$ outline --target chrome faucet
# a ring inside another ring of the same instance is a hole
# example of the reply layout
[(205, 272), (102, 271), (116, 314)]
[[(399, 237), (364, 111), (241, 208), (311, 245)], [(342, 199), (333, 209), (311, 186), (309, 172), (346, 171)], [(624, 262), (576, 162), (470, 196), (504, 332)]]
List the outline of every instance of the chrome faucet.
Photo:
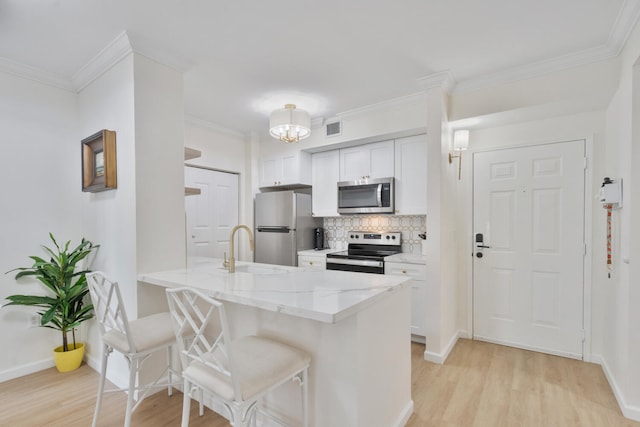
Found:
[(231, 230), (229, 248), (230, 246), (230, 257), (228, 261), (226, 259), (226, 253), (223, 263), (223, 267), (228, 269), (229, 273), (235, 273), (235, 261), (234, 248), (235, 234), (238, 229), (242, 228), (246, 230), (248, 234), (249, 238), (249, 242), (251, 251), (255, 250), (254, 249), (254, 243), (253, 236), (251, 230), (248, 226), (240, 224), (236, 226)]

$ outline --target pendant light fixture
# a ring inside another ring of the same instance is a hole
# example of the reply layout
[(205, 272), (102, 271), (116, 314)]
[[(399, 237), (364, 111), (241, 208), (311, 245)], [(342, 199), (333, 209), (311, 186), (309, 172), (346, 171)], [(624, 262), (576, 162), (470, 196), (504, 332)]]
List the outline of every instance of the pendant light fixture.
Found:
[(272, 112), (270, 116), (270, 132), (271, 136), (286, 143), (293, 143), (310, 136), (310, 116), (305, 110), (296, 109), (296, 105), (292, 104), (286, 104), (283, 109), (279, 109)]

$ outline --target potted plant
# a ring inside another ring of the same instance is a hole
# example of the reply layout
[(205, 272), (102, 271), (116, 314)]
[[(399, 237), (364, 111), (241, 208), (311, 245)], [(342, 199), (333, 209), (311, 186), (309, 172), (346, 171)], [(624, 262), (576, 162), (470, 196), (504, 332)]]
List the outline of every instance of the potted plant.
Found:
[[(33, 276), (43, 284), (48, 290), (47, 295), (12, 295), (5, 298), (10, 301), (4, 306), (17, 305), (39, 307), (40, 326), (62, 331), (62, 345), (54, 350), (54, 357), (58, 371), (63, 372), (73, 370), (80, 366), (84, 352), (84, 345), (76, 342), (75, 329), (83, 322), (93, 317), (93, 304), (85, 304), (85, 296), (89, 293), (85, 275), (90, 270), (82, 270), (76, 271), (76, 265), (88, 256), (97, 245), (83, 238), (80, 245), (69, 251), (70, 240), (63, 246), (59, 246), (53, 235), (48, 233), (55, 246), (55, 250), (43, 245), (44, 251), (48, 254), (49, 260), (35, 256), (29, 256), (34, 262), (31, 267), (16, 268), (8, 272), (18, 271), (16, 279), (27, 276)], [(72, 343), (69, 343), (68, 335), (70, 331), (72, 336)]]

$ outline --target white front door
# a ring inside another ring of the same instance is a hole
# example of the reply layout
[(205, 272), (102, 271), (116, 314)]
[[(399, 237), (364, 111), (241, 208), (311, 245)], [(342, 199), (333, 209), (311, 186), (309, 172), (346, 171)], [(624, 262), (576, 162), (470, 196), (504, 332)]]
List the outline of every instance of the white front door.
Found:
[(474, 240), (473, 285), (474, 338), (522, 348), (581, 359), (583, 351), (583, 267), (585, 251), (584, 226), (584, 213), (585, 141), (574, 141), (560, 143), (476, 153), (474, 157), (474, 213), (473, 226)]
[(187, 256), (192, 257), (197, 256), (206, 257), (223, 258), (224, 252), (228, 251), (230, 230), (238, 223), (238, 175), (234, 174), (189, 166), (185, 166), (185, 186), (199, 188), (201, 193), (197, 195), (186, 196), (185, 203), (186, 208)]

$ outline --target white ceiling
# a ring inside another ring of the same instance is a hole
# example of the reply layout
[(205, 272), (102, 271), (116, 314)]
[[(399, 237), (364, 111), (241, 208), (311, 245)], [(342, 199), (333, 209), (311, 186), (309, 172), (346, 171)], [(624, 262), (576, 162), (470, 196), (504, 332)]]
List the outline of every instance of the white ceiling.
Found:
[(72, 82), (82, 67), (124, 31), (137, 52), (184, 71), (185, 113), (239, 132), (266, 130), (269, 111), (291, 101), (308, 110), (314, 119), (328, 118), (349, 110), (420, 92), (420, 79), (446, 70), (452, 73), (458, 91), (472, 90), (510, 75), (551, 71), (555, 68), (611, 57), (619, 52), (639, 14), (637, 0), (315, 0), (0, 0), (0, 69), (42, 71), (61, 81)]

